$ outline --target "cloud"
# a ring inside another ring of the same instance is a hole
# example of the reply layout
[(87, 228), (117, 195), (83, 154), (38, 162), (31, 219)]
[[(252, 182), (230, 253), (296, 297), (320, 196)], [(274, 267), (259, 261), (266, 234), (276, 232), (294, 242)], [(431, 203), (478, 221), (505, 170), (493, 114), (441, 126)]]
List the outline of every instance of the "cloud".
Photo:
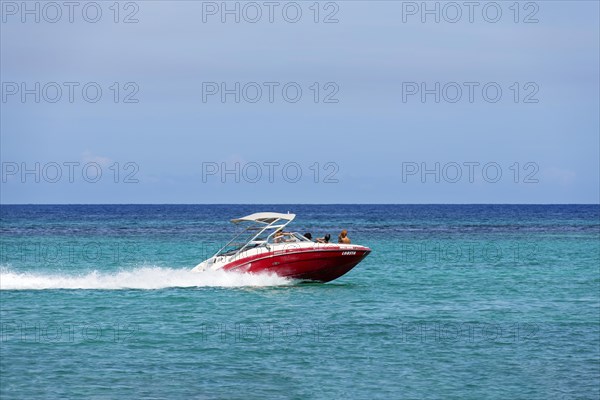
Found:
[(82, 153), (81, 159), (82, 158), (83, 163), (91, 163), (93, 162), (98, 164), (102, 167), (107, 167), (113, 164), (115, 162), (111, 158), (98, 155), (94, 155), (94, 154), (87, 150)]
[(550, 183), (556, 183), (564, 185), (570, 185), (575, 183), (576, 177), (576, 173), (572, 170), (555, 167), (550, 167), (542, 170), (542, 181)]

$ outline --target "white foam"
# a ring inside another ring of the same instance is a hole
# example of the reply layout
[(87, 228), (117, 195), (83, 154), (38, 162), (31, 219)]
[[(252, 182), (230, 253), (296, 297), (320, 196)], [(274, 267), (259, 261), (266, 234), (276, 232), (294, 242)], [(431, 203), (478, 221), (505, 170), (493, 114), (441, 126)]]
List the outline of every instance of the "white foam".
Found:
[(2, 268), (0, 272), (0, 290), (32, 290), (55, 289), (101, 289), (105, 290), (126, 289), (160, 289), (174, 287), (255, 287), (276, 286), (290, 284), (290, 280), (275, 275), (255, 274), (244, 274), (220, 271), (192, 272), (186, 269), (177, 269), (158, 267), (140, 267), (132, 270), (109, 273), (94, 271), (86, 274), (76, 275), (40, 273), (30, 272), (14, 272), (8, 269)]

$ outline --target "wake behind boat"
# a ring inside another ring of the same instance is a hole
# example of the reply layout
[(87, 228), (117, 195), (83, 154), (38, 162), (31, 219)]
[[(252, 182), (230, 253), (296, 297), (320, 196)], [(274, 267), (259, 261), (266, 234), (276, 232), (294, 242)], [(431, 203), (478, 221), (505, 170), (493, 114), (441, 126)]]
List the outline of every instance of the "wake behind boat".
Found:
[(246, 273), (272, 273), (279, 276), (301, 280), (326, 282), (336, 279), (345, 274), (353, 268), (371, 252), (370, 248), (364, 246), (348, 244), (321, 243), (315, 242), (295, 232), (283, 232), (284, 228), (295, 218), (295, 214), (287, 214), (268, 212), (262, 212), (231, 220), (233, 224), (244, 224), (248, 226), (244, 229), (214, 255), (196, 266), (192, 271), (199, 272), (210, 270), (222, 270)]

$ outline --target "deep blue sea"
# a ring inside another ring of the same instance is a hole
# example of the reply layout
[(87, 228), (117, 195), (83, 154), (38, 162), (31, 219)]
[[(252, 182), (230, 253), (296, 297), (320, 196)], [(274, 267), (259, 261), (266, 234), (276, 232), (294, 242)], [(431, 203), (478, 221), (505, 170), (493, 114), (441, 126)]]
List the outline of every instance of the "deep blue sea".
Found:
[[(0, 210), (0, 352), (0, 398), (5, 399), (123, 398), (232, 399), (598, 399), (600, 395), (600, 211), (598, 205), (3, 205)], [(326, 284), (303, 284), (272, 276), (239, 275), (230, 273), (191, 274), (190, 269), (217, 250), (235, 232), (228, 220), (258, 211), (294, 212), (298, 216), (288, 229), (318, 236), (347, 229), (352, 242), (372, 247), (372, 253), (346, 276)]]

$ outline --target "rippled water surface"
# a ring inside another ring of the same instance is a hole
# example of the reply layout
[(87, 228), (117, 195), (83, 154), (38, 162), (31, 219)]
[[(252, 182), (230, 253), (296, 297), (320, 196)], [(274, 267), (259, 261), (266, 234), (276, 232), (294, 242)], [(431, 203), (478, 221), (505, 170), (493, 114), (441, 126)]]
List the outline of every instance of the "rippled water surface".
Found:
[[(598, 206), (436, 205), (211, 205), (82, 205), (74, 206), (1, 206), (0, 309), (1, 323), (0, 398), (20, 398), (258, 398), (329, 398), (598, 399), (600, 395), (600, 215)], [(196, 274), (188, 271), (223, 245), (235, 230), (227, 220), (258, 211), (296, 212), (297, 216), (290, 229), (319, 236), (329, 232), (334, 237), (345, 227), (353, 242), (371, 247), (373, 252), (350, 273), (329, 284), (302, 284), (278, 277), (222, 273)]]

